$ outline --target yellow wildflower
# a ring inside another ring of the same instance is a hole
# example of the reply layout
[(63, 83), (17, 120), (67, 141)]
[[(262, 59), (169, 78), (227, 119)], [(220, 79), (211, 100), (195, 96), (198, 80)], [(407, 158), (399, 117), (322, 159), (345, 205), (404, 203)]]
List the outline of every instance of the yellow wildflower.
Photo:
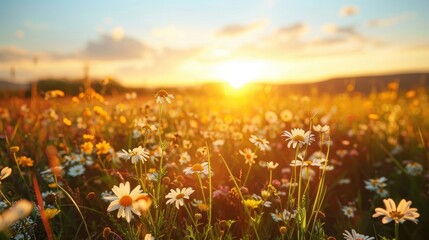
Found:
[(32, 167), (34, 165), (34, 161), (30, 158), (25, 157), (27, 156), (22, 156), (18, 158), (17, 157), (17, 161), (20, 166), (27, 167)]
[(109, 151), (111, 147), (109, 143), (104, 140), (103, 141), (96, 144), (97, 152), (98, 155), (103, 154), (107, 154)]
[(63, 118), (63, 121), (64, 125), (68, 126), (69, 128), (72, 124), (72, 121), (71, 120), (67, 118)]
[(81, 148), (83, 152), (87, 154), (91, 154), (93, 150), (94, 147), (92, 142), (85, 142), (85, 143), (81, 145)]
[(262, 200), (246, 199), (248, 200), (244, 200), (244, 205), (252, 209), (255, 209), (259, 207), (259, 206), (262, 202)]
[(45, 212), (48, 219), (50, 219), (54, 218), (57, 214), (61, 212), (59, 209), (53, 208), (49, 208), (45, 209)]

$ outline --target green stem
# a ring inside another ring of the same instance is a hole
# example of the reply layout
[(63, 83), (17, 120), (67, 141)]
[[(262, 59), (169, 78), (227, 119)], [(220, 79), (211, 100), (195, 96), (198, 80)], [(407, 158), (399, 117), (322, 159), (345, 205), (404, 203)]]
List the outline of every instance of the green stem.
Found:
[(399, 240), (399, 223), (396, 223), (395, 221), (395, 240)]
[(241, 192), (237, 182), (236, 182), (235, 178), (232, 173), (228, 165), (222, 155), (220, 155), (221, 158), (226, 167), (229, 174), (232, 180), (233, 181), (238, 193), (239, 193), (241, 200), (244, 206), (244, 208), (248, 216), (255, 233), (257, 239), (260, 240), (260, 238), (258, 234), (258, 232), (254, 223), (253, 223), (251, 214), (248, 208), (244, 203), (244, 199), (245, 200)]
[(81, 217), (87, 233), (88, 234), (88, 238), (91, 239), (91, 235), (90, 235), (88, 227), (84, 217), (78, 205), (70, 194), (56, 182), (57, 187), (59, 188), (65, 193), (75, 206), (79, 213)]
[[(200, 186), (203, 198), (205, 204), (207, 204), (206, 198), (205, 195), (203, 186), (201, 178), (202, 177), (198, 174), (200, 173), (196, 173)], [(210, 173), (210, 168), (209, 171)]]

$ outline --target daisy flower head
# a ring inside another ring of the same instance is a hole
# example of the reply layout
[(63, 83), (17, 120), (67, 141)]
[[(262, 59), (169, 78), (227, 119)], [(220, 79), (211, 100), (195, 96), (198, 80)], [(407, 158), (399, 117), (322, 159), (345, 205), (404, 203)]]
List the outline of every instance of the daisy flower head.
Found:
[(381, 208), (377, 208), (376, 207), (375, 212), (372, 216), (374, 218), (381, 216), (384, 216), (382, 220), (382, 224), (386, 224), (394, 220), (396, 224), (397, 223), (402, 223), (408, 220), (412, 221), (417, 224), (418, 220), (416, 219), (421, 215), (416, 211), (419, 209), (414, 208), (410, 208), (410, 207), (412, 203), (411, 201), (407, 201), (404, 199), (401, 200), (398, 206), (397, 207), (395, 203), (392, 199), (388, 198), (390, 199), (384, 199), (383, 201), (386, 208), (385, 209)]
[(119, 158), (129, 160), (127, 159), (131, 159), (131, 161), (134, 165), (135, 164), (139, 161), (144, 162), (148, 160), (149, 156), (149, 151), (144, 148), (140, 146), (136, 148), (135, 148), (132, 150), (128, 150), (128, 153), (126, 150), (122, 149), (122, 152), (117, 152)]
[(387, 184), (386, 183), (388, 179), (385, 177), (379, 177), (381, 178), (377, 178), (366, 180), (364, 180), (365, 186), (365, 188), (371, 191), (377, 191), (378, 189), (386, 187)]
[(0, 175), (0, 182), (1, 184), (1, 180), (5, 179), (6, 178), (11, 175), (12, 169), (9, 167), (5, 167), (1, 170)]
[(315, 132), (322, 133), (328, 133), (330, 131), (330, 127), (327, 125), (322, 126), (320, 125), (313, 125), (313, 129)]
[(252, 165), (255, 163), (255, 158), (256, 160), (257, 156), (251, 149), (247, 148), (243, 150), (239, 150), (239, 152), (243, 157), (244, 155), (245, 160), (245, 164)]
[(179, 159), (179, 163), (183, 165), (186, 164), (191, 161), (191, 157), (188, 152), (184, 152), (180, 154)]
[(165, 101), (169, 103), (171, 103), (171, 99), (172, 99), (175, 97), (171, 94), (170, 94), (164, 90), (160, 90), (156, 93), (155, 98), (156, 96), (156, 103), (163, 104), (164, 104), (164, 100)]
[[(195, 173), (199, 174), (208, 175), (208, 170), (209, 172), (208, 166), (208, 162), (205, 162), (201, 163), (197, 163), (191, 166), (184, 169), (183, 172), (187, 175), (191, 175)], [(212, 172), (211, 174), (213, 174)]]
[(354, 216), (354, 212), (355, 214), (356, 208), (353, 206), (343, 206), (342, 211), (345, 216), (349, 218), (353, 218)]
[(83, 174), (85, 172), (85, 168), (80, 164), (79, 164), (72, 166), (68, 171), (68, 175), (72, 176), (73, 177), (79, 176)]
[(131, 222), (131, 212), (139, 216), (142, 214), (136, 208), (136, 204), (137, 200), (141, 198), (143, 194), (144, 195), (140, 189), (140, 185), (136, 186), (131, 192), (130, 189), (130, 184), (127, 180), (126, 184), (120, 182), (119, 186), (115, 186), (111, 189), (116, 196), (105, 196), (104, 199), (111, 201), (110, 205), (108, 206), (107, 211), (110, 212), (118, 209), (117, 218), (126, 218), (127, 222)]
[(262, 151), (269, 151), (271, 149), (269, 145), (268, 146), (269, 142), (266, 139), (260, 138), (254, 135), (250, 135), (252, 136), (248, 140), (252, 143)]
[(182, 188), (181, 190), (178, 188), (175, 189), (177, 190), (172, 189), (169, 191), (171, 192), (166, 195), (167, 200), (167, 204), (173, 204), (173, 202), (178, 210), (179, 208), (179, 207), (184, 205), (184, 199), (189, 199), (189, 197), (195, 190), (191, 189), (193, 188), (191, 187), (187, 188)]
[(346, 230), (345, 231), (343, 234), (345, 240), (373, 240), (374, 238), (375, 237), (371, 237), (363, 235), (358, 233), (353, 229), (352, 228), (351, 232), (350, 232)]
[(292, 132), (284, 131), (282, 135), (283, 136), (287, 137), (286, 141), (288, 141), (288, 143), (287, 147), (290, 148), (291, 146), (295, 149), (298, 145), (301, 149), (301, 147), (306, 144), (310, 145), (314, 140), (314, 135), (309, 131), (306, 132), (302, 129), (298, 128), (295, 128), (290, 131)]
[(278, 167), (280, 165), (277, 163), (275, 163), (271, 161), (272, 162), (267, 162), (266, 167), (270, 170), (272, 170)]

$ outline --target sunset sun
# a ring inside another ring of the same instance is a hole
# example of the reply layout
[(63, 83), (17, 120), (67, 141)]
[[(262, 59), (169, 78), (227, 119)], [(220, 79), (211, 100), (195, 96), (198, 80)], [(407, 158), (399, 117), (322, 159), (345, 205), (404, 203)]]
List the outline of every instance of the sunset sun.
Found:
[(242, 87), (246, 84), (253, 81), (258, 80), (263, 77), (263, 73), (265, 68), (265, 64), (260, 62), (252, 61), (232, 61), (221, 64), (217, 67), (216, 74), (219, 79), (229, 83), (232, 87), (237, 89)]

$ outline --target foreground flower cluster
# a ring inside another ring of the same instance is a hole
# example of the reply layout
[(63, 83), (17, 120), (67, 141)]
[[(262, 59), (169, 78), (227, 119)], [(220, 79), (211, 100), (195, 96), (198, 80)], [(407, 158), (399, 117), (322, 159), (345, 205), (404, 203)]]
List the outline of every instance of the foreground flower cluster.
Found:
[(0, 106), (1, 147), (0, 158), (0, 237), (19, 239), (295, 239), (356, 239), (371, 240), (383, 237), (390, 239), (424, 239), (419, 226), (427, 224), (428, 183), (426, 152), (428, 133), (424, 131), (429, 124), (423, 120), (429, 116), (426, 92), (402, 93), (392, 84), (386, 91), (368, 96), (351, 93), (323, 98), (295, 95), (288, 97), (279, 94), (259, 92), (259, 102), (197, 95), (173, 94), (163, 89), (152, 95), (137, 96), (136, 92), (108, 98), (92, 88), (87, 88), (76, 96), (67, 96), (60, 90), (47, 92), (44, 99), (16, 100), (6, 107)]

